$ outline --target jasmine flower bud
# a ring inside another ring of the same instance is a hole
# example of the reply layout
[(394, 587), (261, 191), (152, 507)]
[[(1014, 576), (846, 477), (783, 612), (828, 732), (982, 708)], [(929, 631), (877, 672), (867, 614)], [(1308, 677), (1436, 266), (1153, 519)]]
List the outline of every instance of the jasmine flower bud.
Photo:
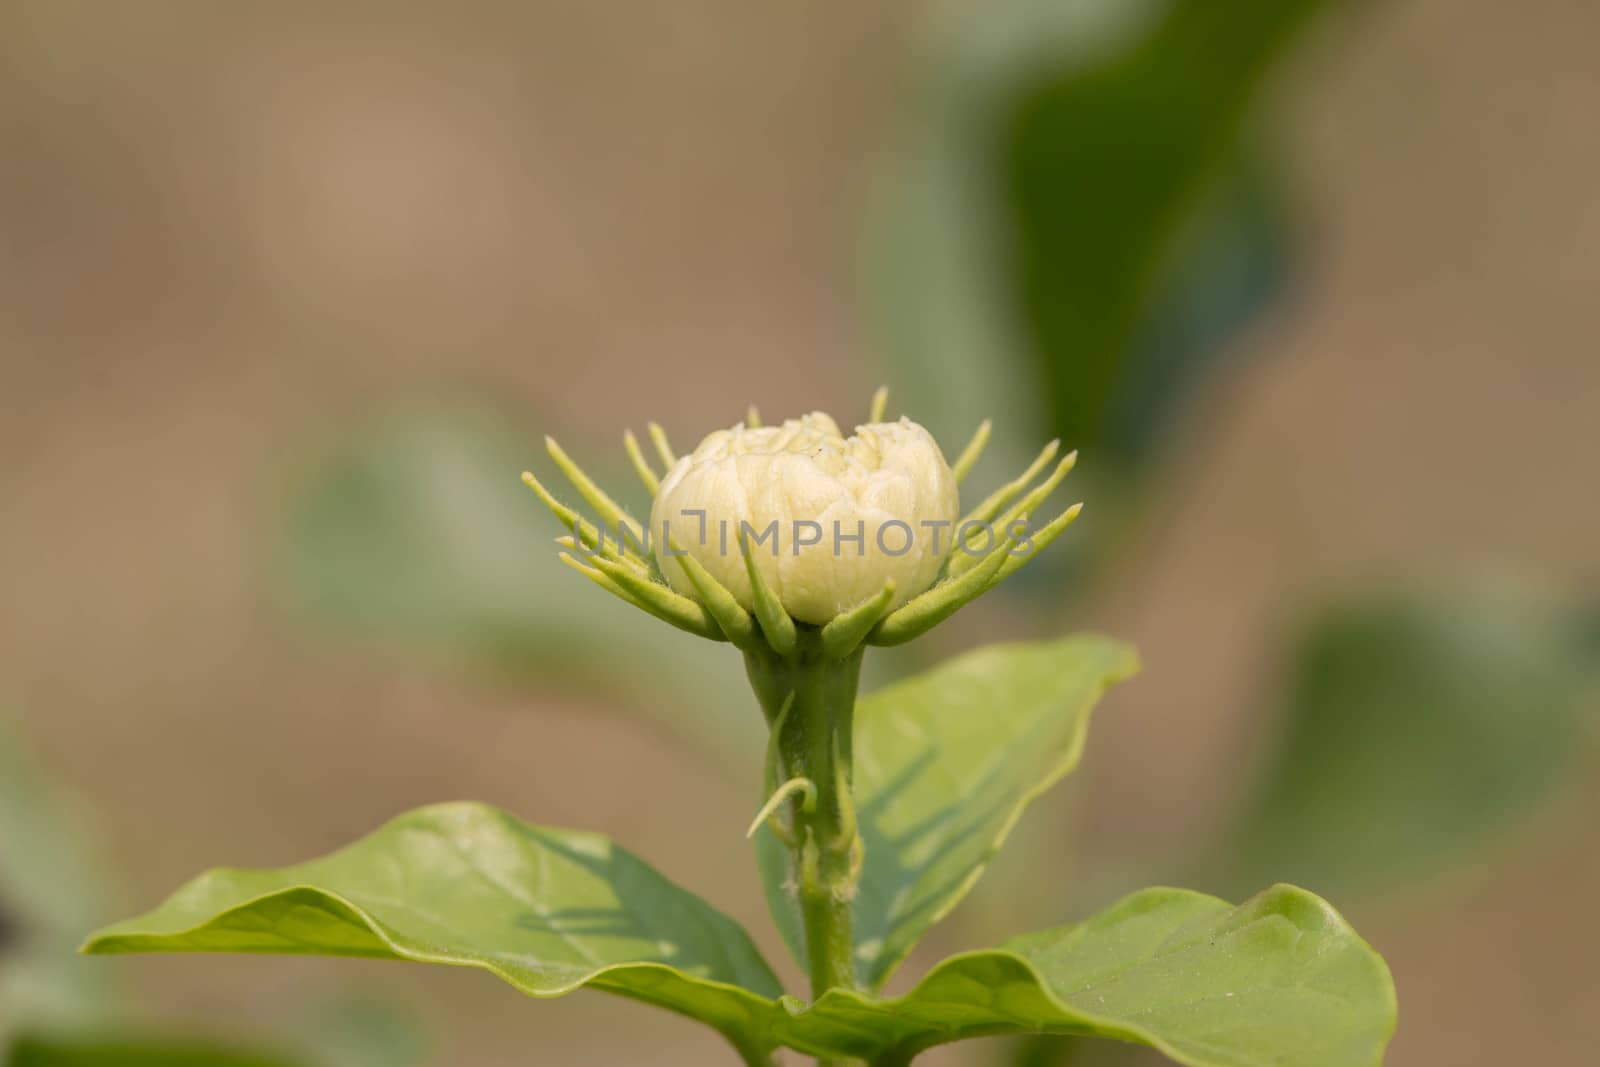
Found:
[(762, 579), (793, 619), (822, 626), (893, 583), (888, 611), (907, 602), (933, 584), (951, 547), (960, 504), (955, 476), (931, 434), (910, 419), (864, 424), (846, 438), (830, 416), (817, 412), (770, 427), (737, 426), (712, 433), (668, 471), (655, 496), (649, 528), (659, 569), (673, 590), (693, 597), (697, 590), (675, 553), (687, 552), (747, 610), (755, 610), (754, 592), (741, 546), (742, 541)]
[[(990, 434), (985, 421), (951, 466), (928, 431), (906, 418), (885, 422), (886, 389), (875, 394), (867, 422), (846, 438), (828, 415), (817, 412), (767, 428), (752, 407), (745, 424), (709, 434), (688, 456), (677, 457), (660, 425), (648, 424), (649, 440), (665, 472), (660, 475), (633, 433), (623, 435), (626, 454), (653, 499), (649, 523), (641, 523), (582, 470), (554, 440), (545, 439), (550, 456), (589, 509), (592, 520), (560, 500), (530, 471), (522, 477), (568, 532), (558, 539), (562, 561), (616, 597), (691, 634), (730, 642), (748, 655), (792, 658), (805, 646), (838, 661), (867, 645), (893, 645), (912, 640), (1004, 580), (1060, 535), (1078, 517), (1079, 503), (1040, 525), (1032, 519), (1074, 465), (1075, 452), (1059, 460), (1050, 474), (1039, 480), (1056, 456), (1058, 442), (1051, 441), (1025, 471), (961, 514), (957, 486), (972, 470)], [(821, 628), (809, 637), (798, 632), (797, 623)]]

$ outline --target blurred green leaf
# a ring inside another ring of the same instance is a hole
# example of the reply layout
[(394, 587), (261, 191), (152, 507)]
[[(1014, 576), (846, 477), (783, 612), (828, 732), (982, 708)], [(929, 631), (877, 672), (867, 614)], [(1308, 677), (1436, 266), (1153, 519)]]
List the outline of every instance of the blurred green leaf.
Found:
[(360, 992), (338, 996), (317, 1005), (308, 1019), (294, 1030), (294, 1047), (309, 1051), (316, 1067), (412, 1067), (425, 1061), (429, 1050), (428, 1037), (416, 1013), (398, 1002)]
[(90, 842), (90, 826), (79, 804), (42, 766), (41, 761), (7, 716), (0, 715), (0, 893), (14, 921), (59, 931), (93, 921), (103, 911), (105, 874)]
[(578, 635), (603, 626), (607, 618), (581, 584), (546, 580), (558, 572), (534, 566), (560, 531), (518, 481), (518, 474), (542, 453), (486, 414), (467, 410), (403, 412), (359, 427), (304, 463), (308, 471), (291, 499), (284, 573), (301, 605), (315, 617), (387, 638), (417, 640), (476, 657), (559, 662), (583, 643)]
[(0, 1047), (11, 1027), (27, 1024), (86, 1022), (100, 1019), (111, 1007), (103, 973), (75, 956), (71, 950), (83, 931), (104, 918), (108, 878), (92, 841), (90, 822), (76, 799), (53, 778), (7, 716), (0, 714)]
[(1324, 4), (1323, 0), (1004, 0), (970, 13), (952, 28), (896, 163), (881, 184), (868, 240), (871, 300), (907, 407), (943, 437), (963, 434), (978, 417), (1001, 414), (995, 452), (1007, 464), (1044, 431), (1084, 450), (1089, 475), (1127, 477), (1232, 332), (1280, 289), (1288, 258), (1287, 230), (1274, 183), (1240, 131), (1266, 71)]
[[(106, 969), (74, 952), (85, 931), (104, 921), (110, 906), (110, 877), (98, 853), (90, 813), (48, 773), (12, 724), (0, 715), (0, 1051), (11, 1048), (7, 1065), (142, 1065), (241, 1067), (287, 1061), (177, 1034), (156, 1035), (127, 1023), (131, 1001), (113, 988)], [(315, 1049), (303, 1062), (314, 1067), (402, 1067), (419, 1062), (423, 1039), (415, 1020), (391, 1004), (368, 997), (343, 997), (321, 1005), (310, 1027), (286, 1047)]]
[(1147, 1045), (1190, 1067), (1377, 1067), (1396, 1023), (1393, 982), (1383, 961), (1326, 902), (1301, 889), (1278, 885), (1235, 907), (1213, 897), (1176, 889), (1151, 889), (1134, 894), (1085, 923), (1015, 938), (996, 950), (965, 953), (941, 962), (905, 996), (882, 1001), (852, 992), (832, 989), (782, 1031), (783, 1040), (799, 1048), (836, 1050), (872, 1060), (879, 1067), (898, 1067), (926, 1048), (967, 1037), (1033, 1031), (1095, 1035)]
[[(1146, 30), (1115, 54), (1077, 68), (1049, 72), (1025, 87), (1000, 136), (1002, 179), (1016, 255), (1013, 277), (1023, 321), (1050, 398), (1053, 428), (1069, 442), (1093, 447), (1119, 440), (1108, 420), (1138, 408), (1122, 402), (1130, 359), (1178, 237), (1211, 183), (1236, 164), (1240, 128), (1264, 74), (1326, 0), (1171, 0)], [(1241, 197), (1239, 218), (1249, 220), (1249, 197)]]
[(1314, 622), (1293, 654), (1284, 708), (1283, 737), (1232, 842), (1220, 850), (1230, 865), (1217, 876), (1229, 884), (1264, 874), (1349, 890), (1377, 890), (1431, 873), (1462, 859), (1536, 808), (1555, 788), (1597, 717), (1583, 662), (1580, 616), (1539, 593), (1499, 588), (1423, 597), (1395, 593), (1333, 606)]
[(1077, 1067), (1081, 1064), (1088, 1064), (1094, 1067), (1117, 1067), (1130, 1061), (1129, 1053), (1134, 1051), (1124, 1046), (1114, 1046), (1079, 1035), (1053, 1035), (1031, 1034), (1017, 1038), (1006, 1046), (1006, 1050), (999, 1059), (1008, 1067)]
[[(0, 1063), (11, 1067), (255, 1067), (407, 1067), (423, 1062), (427, 1043), (418, 1018), (395, 1003), (365, 995), (346, 995), (318, 1004), (314, 1013), (299, 1027), (289, 1023), (290, 1035), (265, 1047), (248, 1047), (235, 1040), (220, 1041), (164, 1029), (158, 1031), (116, 1018), (109, 1012), (94, 1018), (41, 1013), (35, 1004), (10, 1005), (12, 1012), (5, 1016), (15, 1036)], [(53, 954), (92, 969), (96, 964), (73, 953), (70, 946), (57, 944)], [(9, 1046), (5, 1035), (0, 1033), (0, 1053)], [(75, 931), (74, 944), (83, 930)]]
[(225, 1045), (159, 1037), (115, 1036), (65, 1036), (27, 1035), (21, 1038), (12, 1046), (6, 1067), (317, 1067), (317, 1062), (231, 1048)]
[[(854, 753), (856, 802), (866, 858), (853, 916), (861, 976), (868, 989), (878, 989), (922, 936), (966, 895), (1027, 804), (1074, 768), (1081, 753), (1092, 708), (1108, 686), (1135, 673), (1137, 658), (1128, 646), (1090, 634), (1051, 641), (991, 646), (962, 655), (935, 669), (874, 692), (858, 701)], [(768, 828), (760, 831), (757, 847), (768, 903), (795, 957), (803, 961), (804, 940), (792, 895), (785, 889), (789, 878), (787, 851)]]
[(1009, 1045), (1001, 1060), (1009, 1067), (1068, 1067), (1085, 1059), (1093, 1062), (1100, 1045), (1080, 1036), (1027, 1035), (1019, 1038)]
[(154, 911), (97, 932), (84, 947), (86, 952), (241, 952), (403, 959), (485, 969), (533, 997), (553, 997), (591, 986), (702, 1019), (744, 1050), (764, 1049), (766, 1016), (782, 989), (740, 926), (600, 835), (534, 827), (482, 805), (459, 803), (427, 807), (397, 818), (357, 843), (322, 859), (278, 870), (215, 869), (190, 882)]
[[(1213, 181), (1206, 183), (1172, 237), (1171, 249), (1149, 290), (1147, 308), (1118, 367), (1116, 387), (1108, 398), (1103, 427), (1093, 439), (1096, 451), (1102, 451), (1116, 473), (1132, 473), (1153, 456), (1165, 433), (1181, 416), (1184, 402), (1230, 354), (1227, 344), (1244, 323), (1274, 301), (1286, 284), (1291, 256), (1290, 227), (1275, 176), (1255, 152), (1231, 154)], [(1070, 441), (1075, 431), (1058, 421), (1056, 430)]]
[(763, 725), (734, 656), (660, 624), (600, 591), (558, 562), (553, 540), (564, 531), (519, 480), (521, 470), (540, 467), (544, 449), (484, 411), (435, 409), (399, 413), (357, 427), (306, 461), (290, 496), (278, 564), (280, 599), (290, 612), (333, 632), (365, 638), (380, 645), (431, 652), (466, 666), (545, 684), (577, 678), (598, 685), (730, 761), (760, 751)]

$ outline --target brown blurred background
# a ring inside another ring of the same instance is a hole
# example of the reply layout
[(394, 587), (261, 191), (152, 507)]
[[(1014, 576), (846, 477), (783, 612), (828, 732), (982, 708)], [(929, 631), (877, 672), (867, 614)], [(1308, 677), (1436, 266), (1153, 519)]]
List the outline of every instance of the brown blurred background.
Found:
[[(856, 419), (873, 385), (915, 375), (915, 353), (887, 360), (869, 282), (873, 227), (939, 65), (983, 6), (916, 3), (589, 5), (129, 4), (12, 0), (0, 4), (0, 693), (31, 743), (30, 765), (76, 796), (109, 873), (104, 918), (144, 908), (204, 866), (281, 864), (337, 847), (406, 807), (463, 796), (498, 803), (534, 821), (603, 830), (749, 925), (778, 960), (742, 833), (758, 776), (687, 738), (646, 700), (565, 677), (463, 669), (452, 651), (329, 623), (285, 588), (282, 538), (300, 490), (359, 428), (417, 410), (488, 411), (535, 442), (547, 430), (620, 469), (619, 431), (658, 417), (683, 443), (758, 404), (770, 418), (820, 408)], [(1271, 70), (1249, 121), (1273, 148), (1293, 235), (1290, 280), (1221, 345), (1229, 356), (1173, 410), (1139, 502), (1095, 562), (1071, 568), (1025, 626), (994, 610), (941, 639), (954, 649), (1009, 631), (1088, 625), (1135, 641), (1147, 668), (1098, 718), (1079, 778), (1041, 805), (1016, 843), (1046, 880), (1013, 908), (987, 886), (910, 966), (976, 943), (1000, 920), (1068, 921), (1137, 873), (1177, 879), (1223, 832), (1262, 754), (1288, 632), (1322, 600), (1360, 588), (1514, 573), (1563, 595), (1591, 596), (1600, 580), (1600, 494), (1595, 488), (1600, 377), (1593, 294), (1600, 272), (1599, 7), (1577, 1), (1401, 0), (1327, 12)], [(1374, 894), (1333, 895), (1393, 965), (1402, 1002), (1391, 1064), (1584, 1063), (1600, 993), (1600, 836), (1591, 728), (1568, 769), (1467, 861)], [(121, 1007), (154, 1027), (273, 1040), (350, 995), (394, 1004), (437, 1064), (722, 1062), (720, 1043), (686, 1022), (592, 994), (537, 1004), (479, 974), (344, 961), (142, 957), (85, 964), (113, 975)], [(515, 591), (547, 547), (533, 539), (473, 577)], [(1011, 1052), (988, 1041), (926, 1057), (929, 1063), (1002, 1063)], [(1021, 441), (1045, 434), (1047, 415), (1015, 411)], [(524, 506), (510, 466), (500, 508)]]

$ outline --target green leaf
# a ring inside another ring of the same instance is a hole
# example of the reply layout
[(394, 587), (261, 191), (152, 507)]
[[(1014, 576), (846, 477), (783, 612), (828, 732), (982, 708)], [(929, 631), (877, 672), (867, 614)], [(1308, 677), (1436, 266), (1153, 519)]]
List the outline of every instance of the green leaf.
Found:
[(867, 216), (867, 310), (874, 315), (900, 402), (942, 440), (959, 440), (982, 418), (1002, 413), (986, 464), (1008, 471), (1022, 462), (1050, 422), (1017, 313), (1012, 252), (1006, 241), (999, 131), (1006, 127), (1027, 82), (1040, 71), (1073, 69), (1114, 52), (1148, 17), (1148, 5), (1108, 2), (1065, 4), (1035, 0), (997, 0), (946, 27), (927, 77)]
[(310, 1019), (289, 1022), (290, 1038), (242, 1043), (230, 1036), (220, 1041), (207, 1035), (158, 1029), (117, 1020), (45, 1025), (37, 1018), (30, 1019), (11, 1043), (0, 1039), (0, 1062), (9, 1067), (411, 1067), (424, 1061), (426, 1044), (417, 1015), (398, 1004), (363, 995), (338, 995), (320, 1002)]
[[(1133, 675), (1138, 664), (1130, 647), (1092, 634), (1049, 641), (988, 646), (961, 656), (933, 670), (886, 687), (860, 700), (856, 709), (855, 798), (866, 852), (854, 917), (860, 975), (869, 988), (878, 988), (929, 928), (953, 909), (974, 883), (1027, 804), (1074, 768), (1084, 744), (1090, 711), (1107, 686)], [(769, 830), (761, 831), (758, 850), (768, 902), (790, 948), (803, 963), (803, 938), (788, 883), (788, 854)]]
[(293, 1026), (294, 1047), (312, 1052), (317, 1067), (417, 1067), (427, 1061), (431, 1042), (418, 1014), (412, 1006), (361, 992), (329, 996), (324, 992), (308, 1017)]
[(97, 849), (88, 813), (77, 797), (52, 778), (4, 709), (0, 709), (0, 1048), (14, 1026), (69, 1024), (97, 1021), (112, 1011), (115, 1001), (103, 971), (72, 955), (71, 948), (85, 928), (105, 918), (107, 889), (112, 881)]
[(1283, 708), (1284, 732), (1256, 795), (1227, 847), (1228, 867), (1213, 879), (1231, 886), (1247, 875), (1302, 880), (1348, 892), (1405, 884), (1463, 858), (1538, 807), (1561, 781), (1597, 712), (1584, 673), (1582, 616), (1542, 591), (1502, 585), (1435, 595), (1391, 593), (1333, 604), (1308, 627), (1293, 655)]
[(1099, 0), (1065, 5), (1051, 0), (1000, 0), (953, 22), (871, 222), (870, 301), (914, 411), (940, 435), (962, 433), (977, 419), (1003, 410), (1011, 418), (997, 427), (996, 457), (1014, 459), (1015, 440), (1053, 431), (1092, 461), (1112, 459), (1122, 472), (1144, 456), (1177, 405), (1232, 332), (1277, 293), (1287, 262), (1286, 228), (1273, 183), (1240, 132), (1266, 73), (1328, 0)]
[[(481, 805), (449, 804), (413, 811), (333, 856), (278, 870), (214, 870), (191, 882), (153, 912), (98, 932), (84, 948), (91, 953), (182, 952), (288, 953), (416, 960), (488, 970), (531, 996), (555, 996), (587, 986), (643, 1001), (704, 1021), (726, 1035), (748, 1063), (763, 1063), (780, 1043), (819, 1056), (853, 1055), (893, 1065), (934, 1044), (987, 1034), (1029, 1031), (1099, 1035), (1148, 1044), (1193, 1067), (1362, 1067), (1375, 1062), (1393, 1025), (1393, 991), (1383, 964), (1324, 902), (1300, 890), (1279, 886), (1236, 908), (1201, 894), (1159, 889), (1137, 894), (1087, 923), (1014, 940), (998, 950), (964, 954), (942, 963), (903, 998), (886, 999), (834, 989), (809, 1008), (785, 996), (741, 928), (601, 836), (531, 827)], [(117, 1060), (89, 1058), (37, 1061), (113, 1065)]]
[[(544, 447), (490, 413), (463, 407), (399, 411), (357, 425), (306, 456), (286, 498), (282, 532), (274, 560), (281, 606), (291, 615), (334, 633), (394, 648), (429, 652), (469, 670), (490, 672), (543, 686), (567, 678), (597, 684), (731, 763), (761, 750), (761, 721), (734, 656), (645, 617), (560, 565), (553, 539), (565, 532), (520, 481), (519, 472), (543, 461)], [(618, 486), (635, 481), (619, 467)]]
[[(1181, 425), (1189, 398), (1215, 370), (1241, 355), (1230, 342), (1242, 327), (1277, 299), (1289, 280), (1293, 251), (1288, 213), (1273, 169), (1248, 149), (1229, 158), (1214, 179), (1204, 185), (1171, 239), (1171, 250), (1159, 265), (1138, 323), (1116, 371), (1103, 426), (1088, 447), (1111, 462), (1096, 488), (1116, 492), (1117, 482), (1145, 471), (1174, 426)], [(1055, 433), (1076, 432), (1063, 429), (1058, 414)]]
[(1213, 897), (1177, 889), (1151, 889), (1134, 894), (1085, 923), (1013, 939), (999, 949), (961, 954), (939, 964), (904, 997), (882, 1000), (847, 991), (831, 990), (810, 1009), (793, 1014), (781, 1034), (786, 1043), (811, 1052), (856, 1055), (883, 1067), (908, 1063), (913, 1055), (931, 1046), (970, 1037), (1023, 1032), (1094, 1035), (1147, 1045), (1191, 1067), (1376, 1067), (1396, 1023), (1393, 981), (1383, 961), (1326, 902), (1304, 890), (1278, 885), (1235, 907)]
[(602, 836), (529, 826), (486, 806), (458, 803), (424, 808), (396, 819), (355, 844), (320, 860), (276, 870), (217, 869), (197, 877), (151, 913), (101, 930), (84, 945), (88, 953), (169, 952), (279, 953), (403, 959), (486, 969), (532, 997), (555, 997), (586, 986), (637, 999), (702, 1020), (747, 1053), (765, 1049), (764, 1025), (782, 989), (740, 926)]
[(1003, 193), (1017, 256), (1014, 278), (1025, 324), (1050, 398), (1055, 433), (1085, 448), (1108, 439), (1107, 416), (1116, 412), (1127, 361), (1178, 235), (1216, 177), (1233, 163), (1244, 116), (1264, 74), (1327, 0), (1172, 0), (1127, 46), (1087, 64), (1042, 73), (1024, 87), (1000, 134)]

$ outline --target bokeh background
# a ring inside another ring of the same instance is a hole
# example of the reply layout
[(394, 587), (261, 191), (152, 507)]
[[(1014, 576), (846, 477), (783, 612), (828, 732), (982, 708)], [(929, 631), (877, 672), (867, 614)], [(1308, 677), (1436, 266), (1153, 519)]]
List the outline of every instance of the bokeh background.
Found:
[[(76, 960), (70, 949), (96, 923), (147, 907), (203, 866), (281, 864), (338, 847), (404, 808), (454, 797), (490, 800), (537, 822), (604, 830), (751, 927), (778, 961), (742, 832), (758, 801), (759, 720), (734, 661), (615, 605), (553, 562), (551, 524), (517, 482), (546, 432), (621, 485), (620, 430), (658, 418), (682, 447), (757, 403), (770, 419), (819, 408), (856, 420), (879, 383), (955, 450), (985, 415), (998, 433), (972, 484), (998, 481), (1050, 435), (1084, 451), (1070, 484), (1089, 507), (1063, 548), (902, 656), (882, 658), (879, 679), (986, 640), (1094, 627), (1135, 641), (1146, 672), (1106, 701), (1080, 773), (1033, 810), (992, 874), (907, 966), (901, 986), (941, 953), (1072, 918), (1151, 880), (1238, 895), (1283, 878), (1328, 894), (1391, 961), (1402, 1000), (1391, 1064), (1586, 1063), (1600, 994), (1600, 776), (1595, 679), (1600, 660), (1599, 138), (1600, 7), (1577, 0), (1222, 0), (405, 5), (2, 0), (0, 22), (0, 1031), (19, 1065), (142, 1063), (311, 1067), (722, 1062), (720, 1043), (686, 1022), (595, 994), (536, 1004), (481, 974), (374, 963), (204, 957)], [(1151, 1055), (1094, 1045), (992, 1041), (928, 1055), (929, 1064), (1153, 1064)]]

